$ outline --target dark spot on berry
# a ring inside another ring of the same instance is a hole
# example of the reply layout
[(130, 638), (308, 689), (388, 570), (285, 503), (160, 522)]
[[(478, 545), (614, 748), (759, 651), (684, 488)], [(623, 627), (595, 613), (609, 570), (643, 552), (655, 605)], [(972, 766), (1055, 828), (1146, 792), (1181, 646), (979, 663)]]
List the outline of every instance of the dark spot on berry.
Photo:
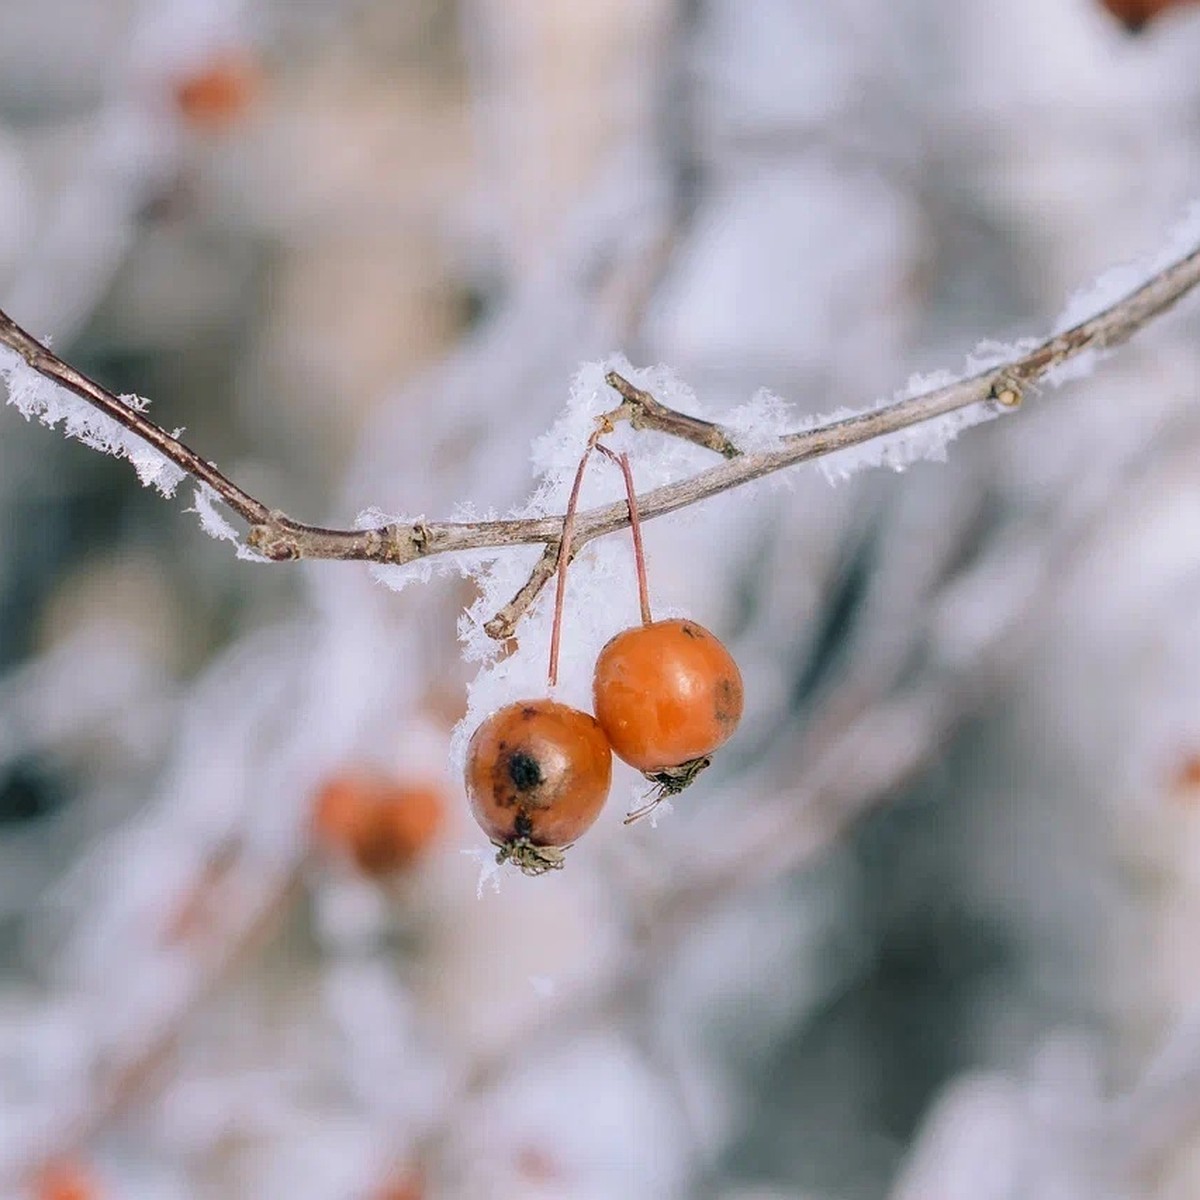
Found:
[(514, 837), (521, 839), (527, 839), (531, 837), (532, 833), (532, 823), (531, 819), (527, 813), (523, 811), (517, 814), (514, 824)]
[(532, 706), (524, 706), (521, 711), (522, 718), (526, 720), (530, 720), (537, 716), (537, 710)]
[(736, 723), (739, 719), (738, 690), (733, 680), (727, 676), (721, 678), (716, 685), (714, 696), (714, 706), (715, 718), (721, 725), (725, 726)]
[(536, 759), (523, 751), (516, 751), (508, 758), (507, 767), (509, 776), (514, 786), (521, 792), (528, 792), (539, 786), (543, 781), (543, 775), (539, 764)]
[(684, 622), (681, 626), (681, 632), (686, 636), (693, 639), (701, 639), (704, 635), (703, 631), (697, 626), (688, 622)]

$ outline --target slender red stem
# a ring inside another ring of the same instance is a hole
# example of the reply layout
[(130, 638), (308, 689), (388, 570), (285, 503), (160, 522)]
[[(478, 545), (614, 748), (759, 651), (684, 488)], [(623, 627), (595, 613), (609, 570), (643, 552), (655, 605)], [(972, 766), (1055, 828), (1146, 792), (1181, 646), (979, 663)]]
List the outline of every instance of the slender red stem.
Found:
[(630, 462), (626, 453), (616, 454), (603, 445), (598, 444), (596, 448), (620, 466), (624, 477), (634, 548), (640, 607), (643, 625), (648, 625), (652, 623), (643, 541), (635, 487)]
[(567, 570), (571, 555), (572, 543), (579, 497), (587, 463), (597, 443), (598, 431), (590, 438), (577, 469), (563, 522), (558, 559), (555, 605), (549, 657), (548, 682), (552, 689), (557, 683), (562, 624)]

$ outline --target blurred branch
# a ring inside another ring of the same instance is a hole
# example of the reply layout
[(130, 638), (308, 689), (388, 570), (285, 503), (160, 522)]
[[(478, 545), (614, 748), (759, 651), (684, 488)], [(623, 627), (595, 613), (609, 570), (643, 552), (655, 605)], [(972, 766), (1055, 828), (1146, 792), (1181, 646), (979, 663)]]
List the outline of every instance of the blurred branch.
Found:
[(1200, 1015), (1193, 1011), (1179, 1023), (1165, 1044), (1151, 1061), (1134, 1089), (1106, 1106), (1092, 1131), (1096, 1145), (1119, 1148), (1122, 1163), (1130, 1177), (1152, 1177), (1161, 1170), (1164, 1160), (1195, 1134), (1200, 1126)]
[[(879, 438), (984, 402), (1015, 408), (1028, 387), (1073, 358), (1120, 345), (1200, 283), (1200, 247), (1100, 314), (1045, 341), (1013, 361), (931, 391), (782, 437), (774, 450), (733, 455), (726, 463), (650, 491), (638, 499), (642, 520), (653, 519), (786, 468)], [(33, 370), (96, 406), (216, 492), (232, 510), (249, 523), (248, 544), (271, 561), (322, 558), (402, 565), (443, 553), (541, 543), (555, 549), (561, 536), (562, 517), (476, 522), (418, 522), (411, 525), (390, 524), (363, 530), (344, 530), (305, 525), (249, 495), (184, 444), (58, 357), (0, 312), (0, 342), (20, 354)], [(637, 428), (651, 428), (687, 439), (729, 456), (736, 448), (720, 428), (674, 411), (615, 375), (608, 381), (622, 393), (623, 403), (600, 421), (628, 420)], [(575, 530), (575, 548), (629, 525), (628, 507), (623, 501), (580, 513)], [(505, 636), (551, 575), (548, 549), (530, 581), (497, 619), (497, 636)]]
[[(246, 903), (234, 928), (224, 930), (195, 956), (193, 981), (142, 1034), (133, 1047), (112, 1065), (98, 1064), (97, 1081), (85, 1095), (65, 1113), (52, 1144), (45, 1145), (12, 1173), (13, 1177), (35, 1175), (42, 1162), (75, 1155), (146, 1090), (175, 1049), (191, 1017), (243, 963), (252, 958), (277, 929), (300, 895), (306, 861), (302, 857), (274, 875), (264, 872), (255, 880), (256, 902)], [(228, 885), (232, 877), (228, 855), (237, 852), (222, 844), (201, 871), (194, 886), (202, 894)], [(197, 896), (185, 888), (184, 906), (194, 906)], [(164, 932), (170, 941), (179, 930), (168, 927)]]

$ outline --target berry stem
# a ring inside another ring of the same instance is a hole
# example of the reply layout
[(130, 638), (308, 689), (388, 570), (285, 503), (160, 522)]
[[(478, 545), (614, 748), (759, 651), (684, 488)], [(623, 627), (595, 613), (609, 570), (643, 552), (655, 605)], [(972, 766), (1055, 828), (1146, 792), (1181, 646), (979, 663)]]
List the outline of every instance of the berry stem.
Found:
[(596, 448), (621, 468), (624, 477), (635, 556), (640, 608), (643, 625), (647, 626), (652, 623), (643, 540), (636, 494), (631, 467), (627, 454), (622, 452), (619, 456), (602, 444), (597, 444)]
[(579, 497), (587, 464), (601, 431), (597, 430), (589, 439), (577, 469), (563, 522), (558, 559), (555, 605), (549, 656), (548, 683), (551, 689), (557, 684), (563, 611), (565, 598), (566, 576), (571, 555), (572, 543)]

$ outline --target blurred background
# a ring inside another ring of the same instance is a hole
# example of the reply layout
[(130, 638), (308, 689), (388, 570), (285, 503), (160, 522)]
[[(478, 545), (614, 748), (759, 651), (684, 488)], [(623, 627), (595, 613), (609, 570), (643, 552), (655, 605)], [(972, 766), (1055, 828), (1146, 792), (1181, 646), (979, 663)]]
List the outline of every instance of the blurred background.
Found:
[[(1096, 371), (953, 445), (946, 462), (831, 481), (814, 465), (646, 527), (656, 607), (689, 612), (727, 641), (745, 674), (748, 710), (740, 734), (658, 828), (620, 824), (630, 776), (558, 875), (476, 886), (487, 844), (469, 819), (451, 750), (473, 675), (456, 637), (460, 613), (532, 564), (529, 555), (389, 591), (359, 565), (245, 563), (170, 502), (140, 488), (129, 467), (0, 411), (0, 1189), (45, 1200), (202, 1197), (816, 1200), (1193, 1197), (1200, 1188), (1200, 317), (1189, 302)], [(345, 526), (368, 504), (413, 518), (514, 509), (535, 487), (529, 444), (555, 422), (581, 364), (620, 350), (637, 366), (667, 365), (717, 421), (769, 387), (805, 417), (889, 395), (914, 373), (959, 368), (979, 339), (1038, 334), (1107, 267), (1157, 250), (1200, 187), (1200, 7), (1070, 0), (843, 0), (246, 0), (9, 0), (0, 7), (0, 308), (113, 389), (153, 398), (153, 415), (272, 507)], [(601, 549), (581, 569), (575, 618), (634, 619), (626, 559), (615, 583)], [(646, 471), (673, 463), (648, 434)]]

